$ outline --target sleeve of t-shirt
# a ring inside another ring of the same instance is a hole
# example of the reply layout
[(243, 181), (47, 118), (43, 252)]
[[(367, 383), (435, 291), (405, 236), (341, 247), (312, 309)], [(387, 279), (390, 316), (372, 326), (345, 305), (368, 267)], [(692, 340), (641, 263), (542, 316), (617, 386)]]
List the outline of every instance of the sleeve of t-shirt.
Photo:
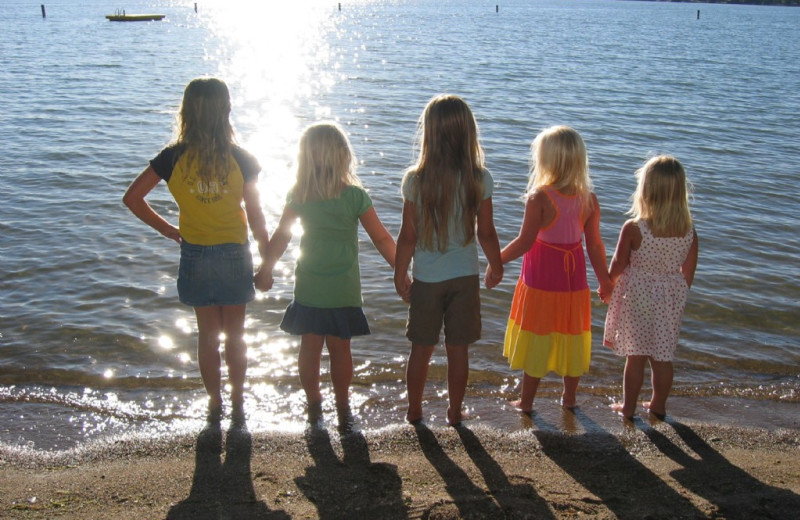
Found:
[(354, 190), (357, 195), (355, 201), (356, 214), (360, 217), (362, 215), (370, 208), (373, 206), (371, 199), (367, 192), (362, 188), (358, 188), (360, 189)]
[(416, 176), (406, 175), (403, 180), (401, 186), (401, 191), (404, 202), (409, 201), (413, 202), (411, 194), (412, 192), (412, 185), (416, 180)]
[(232, 153), (240, 168), (245, 183), (251, 182), (257, 179), (258, 174), (261, 170), (260, 165), (255, 157), (244, 149), (237, 147), (232, 148)]
[(170, 145), (162, 150), (156, 157), (151, 160), (149, 164), (158, 176), (168, 183), (175, 165), (180, 154), (180, 150), (178, 146), (174, 145)]
[(483, 172), (484, 173), (483, 178), (484, 190), (483, 199), (485, 200), (493, 196), (493, 192), (494, 184), (493, 177), (488, 170), (484, 169)]

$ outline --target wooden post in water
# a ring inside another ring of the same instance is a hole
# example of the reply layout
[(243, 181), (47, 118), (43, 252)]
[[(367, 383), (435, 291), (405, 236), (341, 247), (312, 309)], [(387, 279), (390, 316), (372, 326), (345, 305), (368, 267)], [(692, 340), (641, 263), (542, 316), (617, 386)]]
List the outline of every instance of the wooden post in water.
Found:
[(700, 10), (697, 10), (697, 18), (699, 21), (700, 17)]
[(341, 11), (341, 3), (338, 3), (338, 10)]
[(499, 13), (499, 4), (496, 4), (496, 13)]
[(45, 18), (46, 18), (46, 12), (45, 5), (43, 4), (41, 4), (41, 9), (42, 17)]
[(195, 1), (194, 6), (195, 13), (199, 12), (198, 11), (197, 3)]

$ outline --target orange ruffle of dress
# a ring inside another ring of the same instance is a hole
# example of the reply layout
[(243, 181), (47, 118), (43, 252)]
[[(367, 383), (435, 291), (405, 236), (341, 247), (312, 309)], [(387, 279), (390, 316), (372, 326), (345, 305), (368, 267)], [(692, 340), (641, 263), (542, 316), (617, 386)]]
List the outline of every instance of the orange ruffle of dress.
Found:
[[(563, 376), (578, 377), (588, 372), (592, 353), (591, 310), (591, 297), (585, 276), (585, 263), (580, 243), (567, 249), (558, 248), (539, 242), (534, 247), (537, 259), (544, 260), (538, 269), (525, 270), (517, 283), (511, 307), (502, 354), (507, 358), (512, 369), (523, 369), (528, 376), (541, 378), (551, 371)], [(565, 254), (576, 256), (568, 264), (562, 260)], [(530, 282), (539, 287), (530, 287), (526, 281)], [(552, 268), (542, 270), (545, 265)]]

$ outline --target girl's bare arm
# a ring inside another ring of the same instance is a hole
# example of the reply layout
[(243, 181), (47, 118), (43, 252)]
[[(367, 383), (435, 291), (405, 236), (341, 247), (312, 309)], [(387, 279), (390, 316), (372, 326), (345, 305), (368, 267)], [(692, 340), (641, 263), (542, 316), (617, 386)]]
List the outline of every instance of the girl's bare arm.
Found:
[(360, 222), (376, 248), (391, 267), (395, 267), (396, 245), (394, 239), (384, 226), (375, 211), (374, 207), (370, 207), (365, 213), (360, 216)]
[(133, 213), (138, 218), (166, 237), (180, 243), (181, 239), (179, 229), (167, 221), (148, 204), (145, 198), (160, 181), (161, 179), (149, 165), (142, 173), (140, 173), (127, 189), (123, 197), (123, 202)]
[(481, 202), (480, 208), (477, 217), (477, 237), (488, 263), (485, 279), (485, 286), (490, 289), (498, 285), (503, 277), (504, 270), (501, 255), (498, 237), (493, 219), (493, 209), (492, 198), (490, 197)]
[(255, 181), (243, 184), (243, 197), (248, 223), (254, 238), (258, 244), (259, 250), (262, 260), (266, 256), (269, 245), (269, 236), (266, 225), (266, 221), (261, 207), (259, 190)]
[(401, 227), (397, 240), (394, 273), (394, 282), (397, 293), (407, 303), (410, 299), (410, 290), (411, 282), (408, 274), (408, 270), (415, 250), (417, 240), (416, 221), (416, 210), (415, 205), (411, 202), (405, 200), (403, 208)]
[(272, 287), (272, 273), (274, 266), (285, 251), (292, 236), (291, 228), (298, 216), (291, 208), (285, 206), (278, 225), (262, 257), (262, 263), (255, 276), (255, 286), (260, 290), (265, 291)]
[(681, 271), (688, 286), (691, 287), (694, 277), (697, 265), (699, 252), (699, 239), (695, 230), (692, 244), (685, 260), (682, 266)]
[(632, 220), (628, 220), (621, 229), (614, 255), (611, 262), (609, 270), (609, 275), (613, 284), (615, 284), (622, 273), (629, 264), (631, 251), (638, 249), (641, 242), (641, 233), (636, 223)]
[(546, 194), (542, 191), (538, 191), (533, 196), (529, 197), (526, 203), (523, 219), (518, 236), (502, 249), (501, 256), (503, 265), (520, 257), (531, 248), (535, 241), (542, 226), (545, 207), (545, 204), (550, 204)]
[(613, 284), (609, 275), (606, 252), (599, 229), (600, 217), (600, 207), (596, 197), (593, 193), (591, 197), (592, 210), (584, 225), (584, 234), (586, 242), (586, 249), (595, 274), (600, 286), (598, 292), (601, 298), (605, 301), (610, 295), (613, 289)]

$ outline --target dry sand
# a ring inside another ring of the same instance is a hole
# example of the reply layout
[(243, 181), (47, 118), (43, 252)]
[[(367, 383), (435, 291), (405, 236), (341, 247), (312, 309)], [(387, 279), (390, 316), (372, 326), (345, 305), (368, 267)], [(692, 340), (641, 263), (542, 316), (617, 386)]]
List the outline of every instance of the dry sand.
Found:
[(684, 423), (670, 418), (664, 423), (651, 423), (638, 417), (635, 425), (612, 432), (597, 426), (578, 409), (575, 414), (583, 427), (580, 433), (566, 433), (535, 428), (513, 433), (504, 433), (479, 425), (448, 428), (401, 426), (374, 432), (345, 434), (320, 430), (297, 434), (251, 434), (242, 429), (207, 429), (195, 437), (119, 441), (69, 452), (45, 454), (5, 447), (0, 453), (0, 518), (49, 519), (176, 519), (401, 518), (670, 519), (674, 518), (777, 519), (800, 518), (800, 432), (787, 430), (771, 431)]

